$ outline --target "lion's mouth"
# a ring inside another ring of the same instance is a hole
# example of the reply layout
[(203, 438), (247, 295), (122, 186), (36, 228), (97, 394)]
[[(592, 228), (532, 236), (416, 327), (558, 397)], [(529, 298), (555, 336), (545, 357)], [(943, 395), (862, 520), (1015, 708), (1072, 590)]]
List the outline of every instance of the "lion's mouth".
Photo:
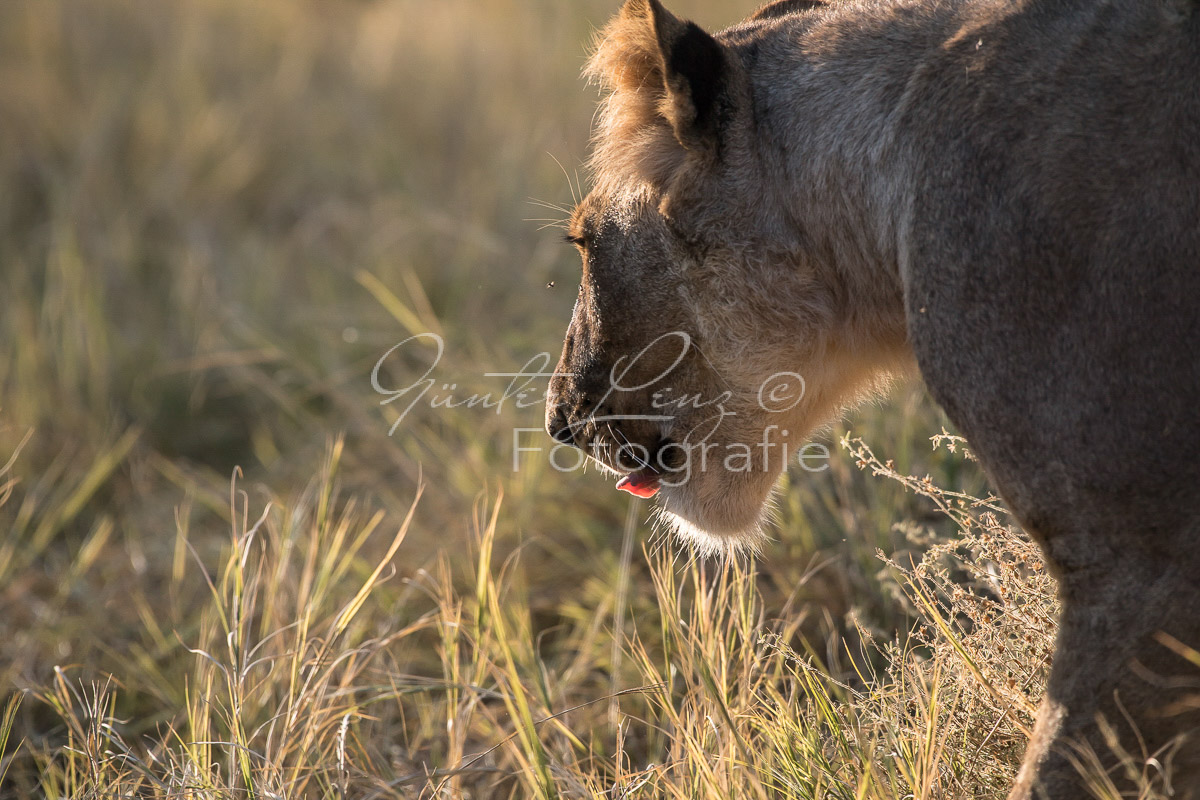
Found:
[(677, 483), (681, 475), (680, 448), (671, 438), (660, 437), (653, 447), (639, 451), (628, 442), (618, 450), (618, 460), (626, 474), (616, 483), (616, 488), (642, 498), (649, 498), (655, 496), (665, 482), (669, 485), (677, 485), (667, 479), (674, 478)]
[(642, 498), (650, 498), (657, 494), (660, 487), (661, 477), (659, 473), (651, 468), (644, 468), (624, 476), (616, 483), (616, 488)]

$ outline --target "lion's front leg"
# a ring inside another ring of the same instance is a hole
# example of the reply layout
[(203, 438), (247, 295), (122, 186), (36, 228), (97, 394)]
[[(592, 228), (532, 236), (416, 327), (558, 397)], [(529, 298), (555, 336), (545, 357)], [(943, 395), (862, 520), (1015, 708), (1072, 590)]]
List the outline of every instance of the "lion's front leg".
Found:
[(1200, 800), (1200, 670), (1180, 650), (1178, 641), (1200, 650), (1200, 575), (1180, 564), (1138, 558), (1132, 552), (1124, 562), (1105, 568), (1105, 575), (1063, 576), (1063, 611), (1049, 685), (1024, 762), (1009, 800), (1080, 800), (1095, 797), (1167, 797)]

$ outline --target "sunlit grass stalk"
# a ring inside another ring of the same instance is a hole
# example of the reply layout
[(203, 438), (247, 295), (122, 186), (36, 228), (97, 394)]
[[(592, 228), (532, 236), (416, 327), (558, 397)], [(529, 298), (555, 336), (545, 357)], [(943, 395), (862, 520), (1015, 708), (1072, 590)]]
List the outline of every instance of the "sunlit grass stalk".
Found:
[(24, 697), (22, 693), (12, 693), (8, 699), (0, 716), (0, 790), (3, 789), (4, 780), (13, 759), (20, 744), (10, 753), (8, 749), (8, 744), (12, 731), (14, 721)]

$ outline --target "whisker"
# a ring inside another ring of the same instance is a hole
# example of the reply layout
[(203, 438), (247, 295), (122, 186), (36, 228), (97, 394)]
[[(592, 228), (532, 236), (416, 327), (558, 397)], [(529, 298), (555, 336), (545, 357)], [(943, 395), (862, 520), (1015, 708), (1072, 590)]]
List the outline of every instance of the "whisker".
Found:
[(525, 218), (525, 222), (542, 222), (546, 224), (538, 228), (539, 232), (549, 227), (554, 227), (565, 231), (569, 227), (570, 219), (573, 209), (563, 205), (534, 198), (528, 198), (526, 202), (531, 205), (558, 213), (565, 216), (553, 218)]
[(614, 439), (620, 438), (622, 445), (619, 451), (626, 453), (642, 468), (651, 468), (650, 463), (638, 456), (631, 443), (623, 433), (618, 429), (614, 429), (611, 424), (606, 422), (605, 424)]
[(578, 175), (577, 173), (575, 183), (572, 183), (571, 176), (559, 160), (551, 152), (549, 155), (559, 167), (564, 176), (567, 181), (571, 194), (574, 205), (578, 205), (582, 198), (582, 193), (581, 186), (577, 188), (578, 180)]
[(570, 207), (560, 204), (538, 199), (539, 198), (530, 197), (525, 201), (532, 205), (568, 215), (574, 210)]

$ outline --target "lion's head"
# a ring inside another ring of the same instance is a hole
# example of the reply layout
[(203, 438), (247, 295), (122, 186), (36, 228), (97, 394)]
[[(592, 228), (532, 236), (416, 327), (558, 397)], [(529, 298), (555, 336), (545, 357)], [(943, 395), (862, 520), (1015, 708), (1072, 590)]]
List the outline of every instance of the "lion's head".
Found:
[(603, 33), (586, 72), (606, 88), (590, 163), (593, 188), (569, 219), (568, 238), (582, 253), (584, 275), (549, 396), (546, 427), (555, 439), (584, 448), (590, 457), (624, 477), (620, 485), (644, 496), (657, 492), (667, 522), (704, 551), (752, 546), (761, 538), (771, 489), (790, 459), (796, 458), (808, 433), (857, 393), (877, 372), (875, 335), (867, 336), (834, 265), (814, 253), (782, 198), (788, 152), (762, 137), (744, 43), (758, 25), (771, 25), (771, 14), (714, 37), (665, 10), (656, 0), (629, 0)]

